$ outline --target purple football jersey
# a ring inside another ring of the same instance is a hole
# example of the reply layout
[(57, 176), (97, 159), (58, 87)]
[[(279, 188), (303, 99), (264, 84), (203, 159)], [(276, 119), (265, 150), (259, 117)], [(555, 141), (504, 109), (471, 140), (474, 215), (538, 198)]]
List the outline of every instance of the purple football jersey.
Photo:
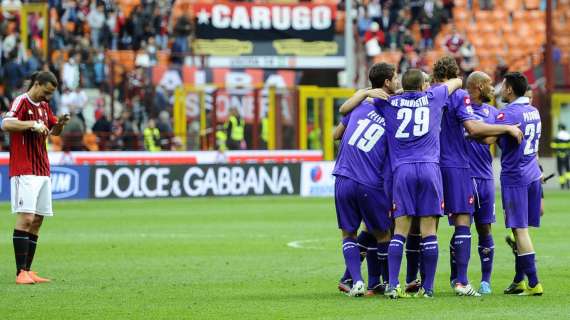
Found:
[(407, 92), (391, 97), (388, 101), (376, 99), (375, 103), (383, 109), (386, 120), (386, 130), (392, 168), (394, 172), (400, 164), (411, 163), (439, 163), (440, 153), (440, 127), (443, 107), (448, 97), (448, 89), (446, 85), (429, 88), (426, 92)]
[(370, 187), (380, 189), (384, 189), (384, 176), (389, 166), (385, 165), (388, 162), (385, 129), (386, 123), (382, 111), (370, 102), (364, 101), (356, 108), (342, 119), (342, 122), (346, 128), (341, 141), (333, 175), (338, 176), (343, 176)]
[(469, 162), (468, 151), (469, 143), (465, 137), (465, 130), (463, 126), (463, 122), (469, 120), (475, 120), (470, 100), (469, 94), (464, 89), (458, 89), (451, 94), (447, 100), (445, 106), (441, 126), (441, 132), (440, 136), (441, 142), (441, 150), (440, 167), (469, 168)]
[[(489, 145), (483, 144), (475, 140), (470, 140), (468, 151), (472, 177), (486, 179), (493, 179), (493, 172), (492, 163), (493, 159)], [(480, 105), (472, 103), (472, 106), (476, 120), (483, 121), (488, 124), (495, 124), (495, 119), (499, 111), (495, 107), (485, 104)]]
[(524, 134), (523, 142), (519, 145), (515, 139), (508, 135), (504, 135), (499, 138), (498, 144), (502, 150), (501, 161), (502, 170), (501, 173), (501, 181), (502, 185), (516, 185), (523, 186), (540, 179), (541, 173), (537, 158), (542, 127), (541, 122), (540, 115), (537, 109), (529, 104), (529, 99), (525, 97), (520, 97), (499, 111), (494, 121), (498, 124), (521, 124), (520, 128)]

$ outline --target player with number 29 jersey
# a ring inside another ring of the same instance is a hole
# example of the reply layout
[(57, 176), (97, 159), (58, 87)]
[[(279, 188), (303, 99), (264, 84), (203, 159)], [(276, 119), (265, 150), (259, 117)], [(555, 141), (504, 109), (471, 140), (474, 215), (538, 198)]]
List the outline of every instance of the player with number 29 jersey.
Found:
[(386, 128), (390, 150), (391, 161), (393, 170), (397, 169), (400, 165), (408, 163), (439, 163), (440, 153), (440, 130), (443, 106), (448, 96), (448, 87), (443, 85), (438, 87), (428, 89), (426, 92), (407, 92), (391, 97), (388, 101), (378, 100), (374, 101), (382, 106), (386, 117)]

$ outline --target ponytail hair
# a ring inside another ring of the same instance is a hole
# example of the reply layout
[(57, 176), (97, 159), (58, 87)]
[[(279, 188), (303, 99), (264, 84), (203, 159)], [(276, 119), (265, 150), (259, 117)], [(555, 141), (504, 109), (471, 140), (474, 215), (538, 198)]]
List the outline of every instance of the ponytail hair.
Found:
[(47, 83), (51, 83), (54, 87), (58, 87), (58, 83), (57, 79), (53, 73), (49, 71), (35, 71), (30, 77), (30, 82), (28, 90), (29, 90), (33, 87), (36, 82), (41, 85), (45, 85)]

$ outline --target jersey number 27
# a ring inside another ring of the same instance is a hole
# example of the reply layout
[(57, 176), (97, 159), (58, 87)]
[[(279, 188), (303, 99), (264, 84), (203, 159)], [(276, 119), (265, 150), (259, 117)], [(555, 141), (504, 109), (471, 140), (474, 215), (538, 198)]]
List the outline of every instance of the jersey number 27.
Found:
[(369, 152), (383, 135), (385, 131), (383, 127), (376, 123), (373, 123), (369, 126), (372, 120), (368, 119), (362, 119), (357, 122), (358, 126), (357, 128), (351, 136), (348, 142), (349, 145), (353, 146), (356, 144), (357, 148), (365, 152)]
[(524, 155), (530, 155), (538, 152), (539, 146), (539, 141), (541, 134), (541, 122), (535, 123), (531, 123), (527, 124), (525, 128), (525, 132), (526, 144), (524, 150)]

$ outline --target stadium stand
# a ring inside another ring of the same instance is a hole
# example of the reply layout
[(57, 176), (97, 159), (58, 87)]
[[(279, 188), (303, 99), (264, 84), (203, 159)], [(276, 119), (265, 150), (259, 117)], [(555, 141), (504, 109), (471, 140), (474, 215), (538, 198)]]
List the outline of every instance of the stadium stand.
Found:
[[(118, 94), (111, 124), (114, 129), (107, 132), (109, 142), (114, 134), (130, 132), (140, 138), (147, 119), (157, 117), (164, 107), (155, 105), (157, 100), (155, 90), (148, 81), (149, 68), (184, 62), (184, 57), (193, 55), (191, 44), (194, 30), (192, 5), (196, 3), (214, 3), (213, 0), (142, 1), (137, 0), (97, 1), (50, 1), (49, 15), (50, 25), (50, 57), (45, 61), (41, 47), (41, 25), (36, 15), (30, 22), (31, 50), (22, 50), (19, 41), (19, 7), (3, 7), (0, 17), (1, 53), (1, 65), (4, 77), (2, 95), (10, 100), (21, 88), (27, 75), (40, 68), (54, 71), (63, 69), (79, 75), (81, 88), (98, 88), (92, 95), (104, 97), (103, 101), (110, 101), (109, 90), (116, 89)], [(454, 54), (466, 74), (477, 67), (490, 74), (497, 74), (497, 70), (507, 67), (514, 70), (528, 70), (543, 62), (543, 46), (545, 42), (545, 16), (543, 2), (536, 0), (499, 0), (494, 2), (457, 0), (436, 1), (432, 0), (401, 2), (396, 1), (360, 0), (357, 4), (356, 29), (359, 54), (367, 59), (368, 64), (381, 61), (397, 64), (401, 73), (412, 66), (428, 71), (437, 57), (447, 53)], [(554, 12), (555, 48), (555, 62), (568, 64), (570, 60), (570, 0), (559, 0)], [(93, 133), (91, 126), (104, 114), (111, 114), (107, 107), (84, 109), (82, 117), (88, 120), (87, 134)], [(346, 22), (343, 2), (335, 0), (317, 0), (312, 2), (338, 5), (339, 12), (336, 22), (336, 33), (342, 33)], [(94, 143), (92, 135), (84, 137), (83, 144), (91, 151), (106, 145)], [(56, 109), (61, 108), (63, 91), (54, 97), (52, 104)], [(123, 109), (130, 113), (130, 119), (119, 119)], [(60, 142), (53, 142), (54, 149), (63, 148)], [(295, 3), (299, 1), (275, 1), (277, 3)], [(165, 109), (172, 115), (172, 105)], [(142, 143), (128, 145), (143, 147)], [(114, 148), (125, 148), (123, 144)]]

